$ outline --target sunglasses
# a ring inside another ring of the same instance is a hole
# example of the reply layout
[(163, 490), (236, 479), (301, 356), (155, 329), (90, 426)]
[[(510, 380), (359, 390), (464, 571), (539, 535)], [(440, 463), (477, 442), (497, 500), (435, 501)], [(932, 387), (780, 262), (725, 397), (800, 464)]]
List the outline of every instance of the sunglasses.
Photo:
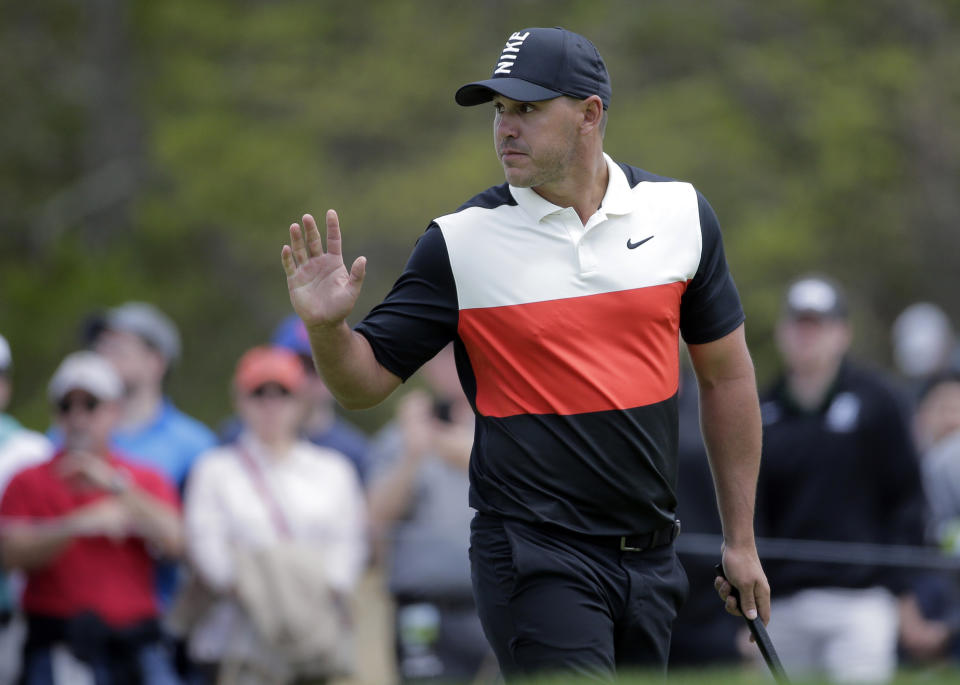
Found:
[(291, 396), (291, 391), (285, 387), (281, 385), (273, 383), (269, 383), (257, 387), (249, 392), (249, 397), (258, 399), (269, 398), (283, 398)]
[(84, 409), (89, 413), (95, 411), (100, 404), (100, 400), (92, 396), (71, 399), (69, 398), (62, 398), (56, 405), (58, 412), (62, 415), (67, 415), (76, 407), (80, 407)]

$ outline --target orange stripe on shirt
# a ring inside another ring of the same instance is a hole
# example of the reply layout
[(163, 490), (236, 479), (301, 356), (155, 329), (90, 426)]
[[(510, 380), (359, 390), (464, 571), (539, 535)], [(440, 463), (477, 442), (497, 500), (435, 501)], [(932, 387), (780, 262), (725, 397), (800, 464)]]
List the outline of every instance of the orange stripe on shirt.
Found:
[(679, 307), (687, 282), (683, 281), (663, 285), (564, 299), (505, 306), (461, 310), (458, 331), (466, 347), (477, 382), (476, 405), (481, 416), (502, 417), (524, 414), (573, 414), (638, 407), (664, 401), (677, 392), (679, 368)]

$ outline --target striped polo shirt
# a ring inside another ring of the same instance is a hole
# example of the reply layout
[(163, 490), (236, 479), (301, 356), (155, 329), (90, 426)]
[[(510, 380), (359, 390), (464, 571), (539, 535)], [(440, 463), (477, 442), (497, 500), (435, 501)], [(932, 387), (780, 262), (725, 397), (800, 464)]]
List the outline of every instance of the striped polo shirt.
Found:
[(718, 340), (738, 327), (745, 317), (725, 260), (718, 222), (708, 203), (693, 186), (617, 163), (605, 155), (609, 173), (608, 187), (599, 209), (584, 226), (574, 209), (555, 206), (529, 189), (500, 184), (474, 197), (455, 212), (433, 221), (416, 245), (404, 271), (386, 298), (355, 328), (368, 339), (379, 363), (404, 380), (453, 339), (459, 376), (476, 415), (476, 434), (470, 465), (470, 505), (481, 512), (559, 526), (586, 534), (619, 535), (647, 532), (671, 521), (675, 512), (679, 336), (694, 345)]

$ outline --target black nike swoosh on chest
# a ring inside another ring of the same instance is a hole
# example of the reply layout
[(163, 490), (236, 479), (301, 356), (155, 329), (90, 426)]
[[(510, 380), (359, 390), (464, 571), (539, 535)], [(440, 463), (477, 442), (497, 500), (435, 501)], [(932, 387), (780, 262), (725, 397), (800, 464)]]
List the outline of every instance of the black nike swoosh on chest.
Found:
[(635, 243), (631, 242), (631, 239), (628, 238), (627, 243), (627, 249), (634, 249), (642, 245), (654, 237), (653, 235), (648, 237)]

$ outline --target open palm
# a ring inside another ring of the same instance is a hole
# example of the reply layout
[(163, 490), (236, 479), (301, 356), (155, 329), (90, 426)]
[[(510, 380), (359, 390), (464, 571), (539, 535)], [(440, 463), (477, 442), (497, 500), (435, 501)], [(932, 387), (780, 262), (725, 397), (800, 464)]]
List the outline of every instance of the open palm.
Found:
[(326, 215), (327, 237), (327, 250), (323, 250), (323, 244), (315, 219), (309, 214), (303, 216), (303, 229), (295, 223), (290, 226), (291, 244), (283, 247), (281, 257), (286, 276), (291, 303), (295, 311), (307, 326), (316, 325), (336, 325), (343, 321), (353, 309), (360, 292), (365, 272), (365, 257), (357, 257), (348, 273), (343, 260), (341, 246), (341, 236), (338, 217), (334, 210), (328, 210)]

